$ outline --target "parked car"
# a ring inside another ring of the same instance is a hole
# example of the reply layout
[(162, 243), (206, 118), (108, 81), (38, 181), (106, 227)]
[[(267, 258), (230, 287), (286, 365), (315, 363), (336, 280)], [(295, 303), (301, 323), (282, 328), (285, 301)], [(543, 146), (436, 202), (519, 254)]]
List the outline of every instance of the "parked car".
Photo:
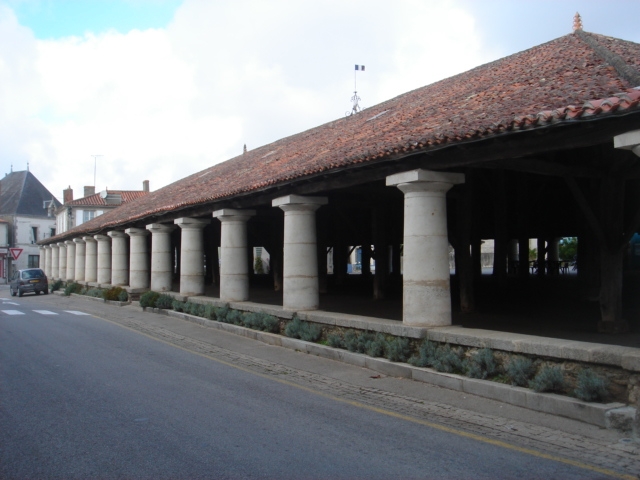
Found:
[(16, 271), (11, 278), (10, 283), (10, 291), (12, 296), (16, 296), (16, 294), (21, 297), (25, 293), (32, 292), (36, 294), (43, 293), (48, 295), (48, 280), (43, 270), (39, 268), (30, 268)]

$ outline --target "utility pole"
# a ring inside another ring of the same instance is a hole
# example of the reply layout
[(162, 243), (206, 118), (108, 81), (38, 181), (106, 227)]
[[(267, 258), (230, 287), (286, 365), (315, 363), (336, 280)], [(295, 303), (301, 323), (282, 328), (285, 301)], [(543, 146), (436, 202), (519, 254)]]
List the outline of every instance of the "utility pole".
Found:
[(91, 155), (94, 159), (94, 181), (93, 185), (95, 189), (96, 186), (96, 175), (97, 161), (97, 157), (101, 157), (104, 155), (100, 155), (96, 154), (97, 155)]

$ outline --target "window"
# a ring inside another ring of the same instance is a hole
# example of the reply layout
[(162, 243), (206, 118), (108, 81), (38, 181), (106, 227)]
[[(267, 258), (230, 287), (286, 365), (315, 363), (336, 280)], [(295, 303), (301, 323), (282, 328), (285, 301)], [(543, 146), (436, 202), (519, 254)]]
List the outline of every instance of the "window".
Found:
[(54, 227), (50, 228), (50, 237), (52, 237), (56, 235), (56, 228), (52, 228)]
[(29, 255), (28, 258), (28, 268), (39, 268), (39, 255)]
[(93, 211), (90, 211), (87, 210), (83, 211), (83, 223), (84, 223), (91, 220), (96, 217), (95, 213), (97, 212)]
[(32, 244), (37, 242), (38, 238), (38, 227), (31, 227), (31, 242)]

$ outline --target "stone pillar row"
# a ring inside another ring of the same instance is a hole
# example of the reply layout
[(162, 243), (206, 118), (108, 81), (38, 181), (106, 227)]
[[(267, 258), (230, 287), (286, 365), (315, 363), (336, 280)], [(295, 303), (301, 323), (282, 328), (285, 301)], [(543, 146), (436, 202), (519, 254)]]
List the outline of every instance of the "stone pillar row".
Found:
[[(181, 296), (204, 295), (204, 268), (205, 262), (203, 230), (210, 220), (184, 217), (174, 220), (174, 225), (150, 224), (143, 228), (110, 231), (105, 235), (87, 236), (47, 246), (42, 251), (43, 269), (54, 278), (117, 285), (127, 285), (132, 289), (162, 291), (172, 291), (174, 265), (179, 265)], [(393, 174), (386, 179), (387, 185), (399, 188), (404, 194), (404, 256), (412, 260), (405, 262), (403, 280), (403, 323), (414, 326), (438, 326), (451, 324), (451, 304), (449, 278), (446, 194), (453, 186), (465, 182), (462, 174), (419, 170)], [(319, 308), (318, 261), (316, 231), (316, 211), (327, 202), (327, 198), (287, 195), (273, 200), (271, 205), (284, 211), (283, 308), (290, 311), (314, 310)], [(212, 213), (221, 223), (220, 298), (225, 301), (249, 301), (249, 274), (251, 266), (248, 256), (247, 221), (257, 213), (253, 210), (223, 209)], [(180, 229), (180, 256), (178, 261), (170, 237), (176, 227)]]

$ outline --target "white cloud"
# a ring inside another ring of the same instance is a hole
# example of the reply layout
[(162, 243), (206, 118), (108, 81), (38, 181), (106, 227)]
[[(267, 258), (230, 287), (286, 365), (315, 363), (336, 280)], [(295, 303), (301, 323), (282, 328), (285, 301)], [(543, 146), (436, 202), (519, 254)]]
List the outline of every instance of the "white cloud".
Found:
[(404, 0), (395, 2), (354, 0), (348, 1), (327, 0), (320, 2), (240, 0), (232, 2), (186, 0), (167, 29), (105, 33), (43, 41), (35, 40), (29, 30), (19, 25), (9, 8), (0, 6), (0, 42), (20, 47), (0, 52), (0, 99), (10, 107), (0, 113), (0, 125), (14, 129), (3, 137), (2, 157), (15, 159), (16, 170), (25, 167), (18, 164), (30, 159), (33, 172), (57, 195), (69, 184), (78, 192), (93, 182), (93, 154), (100, 154), (96, 188), (139, 189), (143, 179), (150, 179), (152, 190), (240, 153), (244, 142), (251, 149), (342, 116), (350, 109), (355, 63), (368, 67), (358, 78), (358, 90), (365, 107), (487, 61), (472, 17), (451, 1), (431, 2)]

